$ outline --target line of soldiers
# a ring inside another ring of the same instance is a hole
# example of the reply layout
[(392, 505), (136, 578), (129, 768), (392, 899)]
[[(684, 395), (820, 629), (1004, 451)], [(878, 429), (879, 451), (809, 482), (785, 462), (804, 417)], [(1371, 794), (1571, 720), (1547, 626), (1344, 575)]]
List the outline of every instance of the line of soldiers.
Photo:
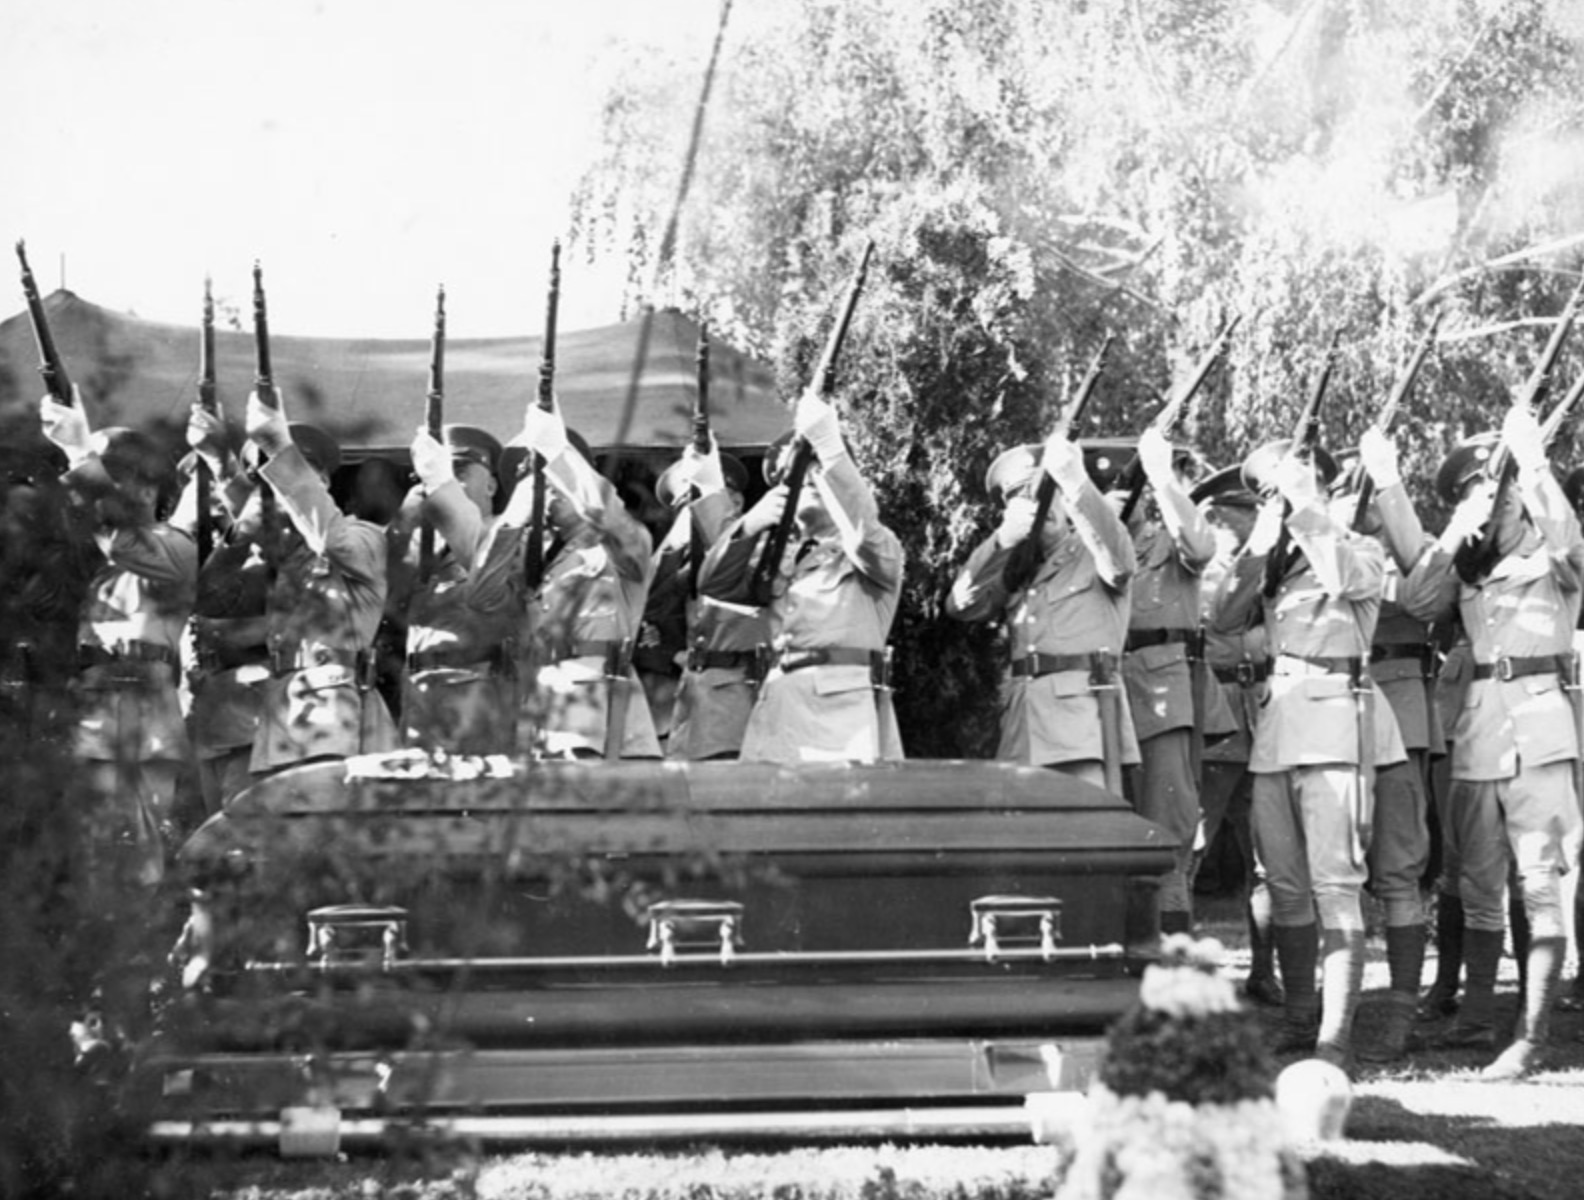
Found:
[[(1384, 433), (1366, 435), (1354, 473), (1282, 440), (1213, 475), (1152, 426), (1133, 443), (1073, 441), (1065, 434), (1007, 451), (990, 466), (986, 487), (1003, 505), (1000, 524), (963, 564), (946, 605), (955, 619), (1004, 623), (1008, 650), (999, 756), (1117, 788), (1122, 766), (1137, 810), (1176, 836), (1179, 850), (1160, 894), (1163, 932), (1189, 930), (1196, 849), (1225, 822), (1249, 851), (1254, 998), (1282, 998), (1285, 1047), (1348, 1063), (1364, 958), (1363, 887), (1385, 906), (1392, 1000), (1376, 1059), (1403, 1054), (1420, 1000), (1430, 757), (1449, 753), (1452, 787), (1436, 794), (1447, 866), (1441, 912), (1461, 915), (1465, 992), (1449, 1041), (1494, 1050), (1492, 1001), (1511, 885), (1527, 917), (1525, 1001), (1516, 1037), (1486, 1073), (1508, 1079), (1533, 1070), (1564, 956), (1560, 878), (1579, 857), (1579, 697), (1572, 645), (1584, 575), (1584, 540), (1532, 416), (1516, 406), (1499, 435), (1517, 466), (1517, 487), (1499, 490), (1483, 469), (1494, 439), (1474, 439), (1452, 453), (1436, 482), (1455, 512), (1439, 538), (1420, 527)], [(418, 432), (410, 448), (418, 485), (386, 526), (341, 512), (329, 488), (340, 455), (331, 437), (250, 396), (242, 461), (231, 460), (218, 421), (195, 407), (187, 440), (216, 480), (227, 536), (205, 563), (196, 560), (194, 489), (166, 520), (155, 509), (163, 472), (148, 440), (130, 429), (89, 431), (80, 406), (41, 401), (44, 434), (67, 455), (72, 494), (93, 511), (100, 562), (79, 627), (80, 755), (92, 765), (139, 878), (158, 879), (181, 761), (196, 756), (209, 812), (256, 777), (300, 762), (408, 747), (443, 753), (873, 762), (901, 758), (885, 647), (900, 596), (905, 556), (847, 448), (834, 407), (812, 390), (795, 407), (794, 430), (766, 456), (766, 493), (744, 512), (746, 472), (731, 456), (689, 448), (658, 484), (676, 518), (658, 548), (557, 411), (529, 406), (523, 429), (504, 447), (482, 429)], [(754, 586), (767, 543), (790, 502), (782, 476), (794, 435), (814, 454), (768, 601)], [(376, 632), (393, 607), (407, 618), (398, 723), (372, 682)], [(1438, 706), (1436, 629), (1462, 628), (1467, 691)], [(1486, 579), (1462, 583), (1452, 565), (1459, 544), (1494, 521), (1502, 558)], [(653, 709), (634, 658), (679, 676)], [(1032, 539), (1040, 552), (1030, 579), (1008, 579), (1009, 560)], [(541, 529), (536, 521), (527, 463), (541, 464), (547, 497)], [(1140, 471), (1153, 499), (1121, 515)], [(1033, 495), (1042, 477), (1056, 485), (1043, 522)], [(439, 548), (428, 564), (418, 550), (426, 522)], [(1375, 499), (1357, 504), (1365, 474)]]

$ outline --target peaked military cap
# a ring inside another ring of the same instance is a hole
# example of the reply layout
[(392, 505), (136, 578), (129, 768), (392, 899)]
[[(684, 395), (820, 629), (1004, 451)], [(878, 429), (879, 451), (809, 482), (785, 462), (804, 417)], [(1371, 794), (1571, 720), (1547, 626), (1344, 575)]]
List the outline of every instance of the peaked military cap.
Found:
[(1500, 437), (1493, 430), (1464, 439), (1456, 445), (1438, 469), (1435, 484), (1438, 495), (1446, 504), (1455, 504), (1461, 499), (1466, 486), (1485, 472), (1489, 461), (1497, 446)]
[[(530, 455), (527, 447), (519, 444), (508, 444), (500, 451), (498, 475), (509, 487), (527, 471)], [(593, 466), (594, 456), (586, 439), (574, 429), (567, 427), (566, 434), (569, 445), (589, 464)]]
[(1244, 508), (1257, 508), (1260, 502), (1258, 496), (1244, 484), (1241, 463), (1236, 463), (1213, 472), (1200, 480), (1190, 491), (1190, 498), (1197, 504), (1208, 503), (1214, 506)]
[(91, 435), (89, 448), (99, 459), (105, 472), (118, 484), (124, 485), (132, 483), (160, 484), (168, 478), (174, 467), (174, 462), (156, 440), (147, 434), (129, 427), (111, 426), (96, 431)]
[[(665, 469), (657, 479), (655, 487), (656, 494), (661, 503), (671, 508), (687, 503), (689, 496), (689, 484), (684, 467), (686, 460), (680, 458)], [(736, 456), (722, 452), (720, 456), (722, 473), (726, 487), (742, 494), (746, 494), (748, 482), (748, 470)]]
[[(1245, 486), (1258, 495), (1269, 493), (1274, 489), (1273, 474), (1277, 465), (1292, 452), (1294, 443), (1292, 438), (1283, 438), (1259, 446), (1246, 457), (1241, 465), (1241, 477)], [(1319, 474), (1322, 487), (1328, 486), (1338, 475), (1337, 463), (1329, 453), (1317, 445), (1312, 452), (1312, 460)]]
[(498, 468), (503, 452), (501, 444), (495, 437), (483, 429), (474, 426), (459, 424), (450, 424), (443, 427), (441, 440), (450, 449), (454, 463), (472, 463), (483, 466), (493, 475)]

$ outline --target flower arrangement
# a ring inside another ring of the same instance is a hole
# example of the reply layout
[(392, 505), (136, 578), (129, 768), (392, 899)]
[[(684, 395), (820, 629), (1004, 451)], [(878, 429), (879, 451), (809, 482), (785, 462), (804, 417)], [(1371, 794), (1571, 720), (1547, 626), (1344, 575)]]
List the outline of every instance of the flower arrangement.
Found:
[(1101, 1067), (1088, 1099), (1088, 1120), (1059, 1179), (1056, 1200), (1268, 1200), (1300, 1200), (1308, 1194), (1305, 1167), (1289, 1146), (1284, 1121), (1274, 1102), (1275, 1067), (1251, 1017), (1241, 1008), (1231, 982), (1218, 973), (1224, 950), (1218, 942), (1176, 934), (1164, 940), (1160, 962), (1145, 969), (1138, 1003), (1113, 1026)]

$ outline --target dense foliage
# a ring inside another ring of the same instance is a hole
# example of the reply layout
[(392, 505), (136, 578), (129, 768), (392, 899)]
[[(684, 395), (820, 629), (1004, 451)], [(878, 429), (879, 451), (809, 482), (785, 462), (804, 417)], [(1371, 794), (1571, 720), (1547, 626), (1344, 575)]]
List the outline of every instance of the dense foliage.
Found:
[[(1341, 347), (1323, 424), (1332, 447), (1348, 446), (1382, 401), (1434, 311), (1446, 311), (1439, 344), (1397, 426), (1413, 488), (1426, 503), (1432, 466), (1460, 435), (1490, 426), (1527, 375), (1576, 279), (1584, 198), (1578, 149), (1584, 129), (1583, 27), (1567, 4), (1449, 0), (1405, 7), (1360, 0), (1093, 5), (1010, 0), (964, 5), (945, 0), (803, 0), (778, 6), (733, 5), (676, 254), (659, 260), (705, 62), (636, 56), (612, 74), (603, 154), (577, 194), (577, 239), (587, 254), (627, 257), (634, 303), (663, 299), (706, 315), (729, 339), (775, 358), (788, 396), (801, 387), (864, 240), (876, 240), (878, 256), (843, 371), (841, 398), (856, 449), (911, 557), (897, 643), (903, 732), (913, 755), (988, 752), (992, 633), (943, 623), (939, 599), (954, 569), (991, 525), (981, 479), (996, 450), (1040, 437), (1105, 333), (1118, 336), (1085, 433), (1132, 433), (1234, 312), (1243, 316), (1225, 368), (1214, 376), (1183, 432), (1216, 464), (1289, 427), (1334, 334)], [(1584, 353), (1570, 346), (1556, 375), (1564, 387), (1584, 369)]]

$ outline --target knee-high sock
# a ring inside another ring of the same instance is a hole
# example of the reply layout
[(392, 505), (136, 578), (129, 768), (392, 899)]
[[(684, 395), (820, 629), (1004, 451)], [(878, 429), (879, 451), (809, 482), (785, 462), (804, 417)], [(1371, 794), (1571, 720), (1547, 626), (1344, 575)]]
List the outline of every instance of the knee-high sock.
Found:
[(1324, 927), (1321, 936), (1321, 948), (1323, 959), (1321, 966), (1322, 987), (1321, 1024), (1318, 1039), (1318, 1045), (1345, 1054), (1351, 1047), (1353, 1021), (1361, 988), (1364, 960), (1365, 938), (1362, 931)]
[(1501, 931), (1466, 929), (1464, 936), (1466, 977), (1464, 998), (1458, 1014), (1456, 1029), (1461, 1032), (1486, 1032), (1494, 1025), (1494, 992), (1496, 978), (1503, 947), (1504, 936)]
[(1424, 932), (1421, 925), (1387, 926), (1386, 933), (1386, 948), (1391, 990), (1417, 998), (1420, 990), (1425, 947)]
[(1448, 997), (1456, 995), (1463, 969), (1464, 947), (1464, 915), (1461, 899), (1454, 894), (1443, 892), (1437, 896), (1436, 932), (1437, 970), (1433, 986), (1438, 993)]
[(1311, 923), (1297, 926), (1273, 925), (1272, 932), (1285, 998), (1285, 1016), (1292, 1023), (1310, 1025), (1314, 1023), (1320, 999), (1316, 987), (1316, 969), (1318, 957), (1317, 926)]

